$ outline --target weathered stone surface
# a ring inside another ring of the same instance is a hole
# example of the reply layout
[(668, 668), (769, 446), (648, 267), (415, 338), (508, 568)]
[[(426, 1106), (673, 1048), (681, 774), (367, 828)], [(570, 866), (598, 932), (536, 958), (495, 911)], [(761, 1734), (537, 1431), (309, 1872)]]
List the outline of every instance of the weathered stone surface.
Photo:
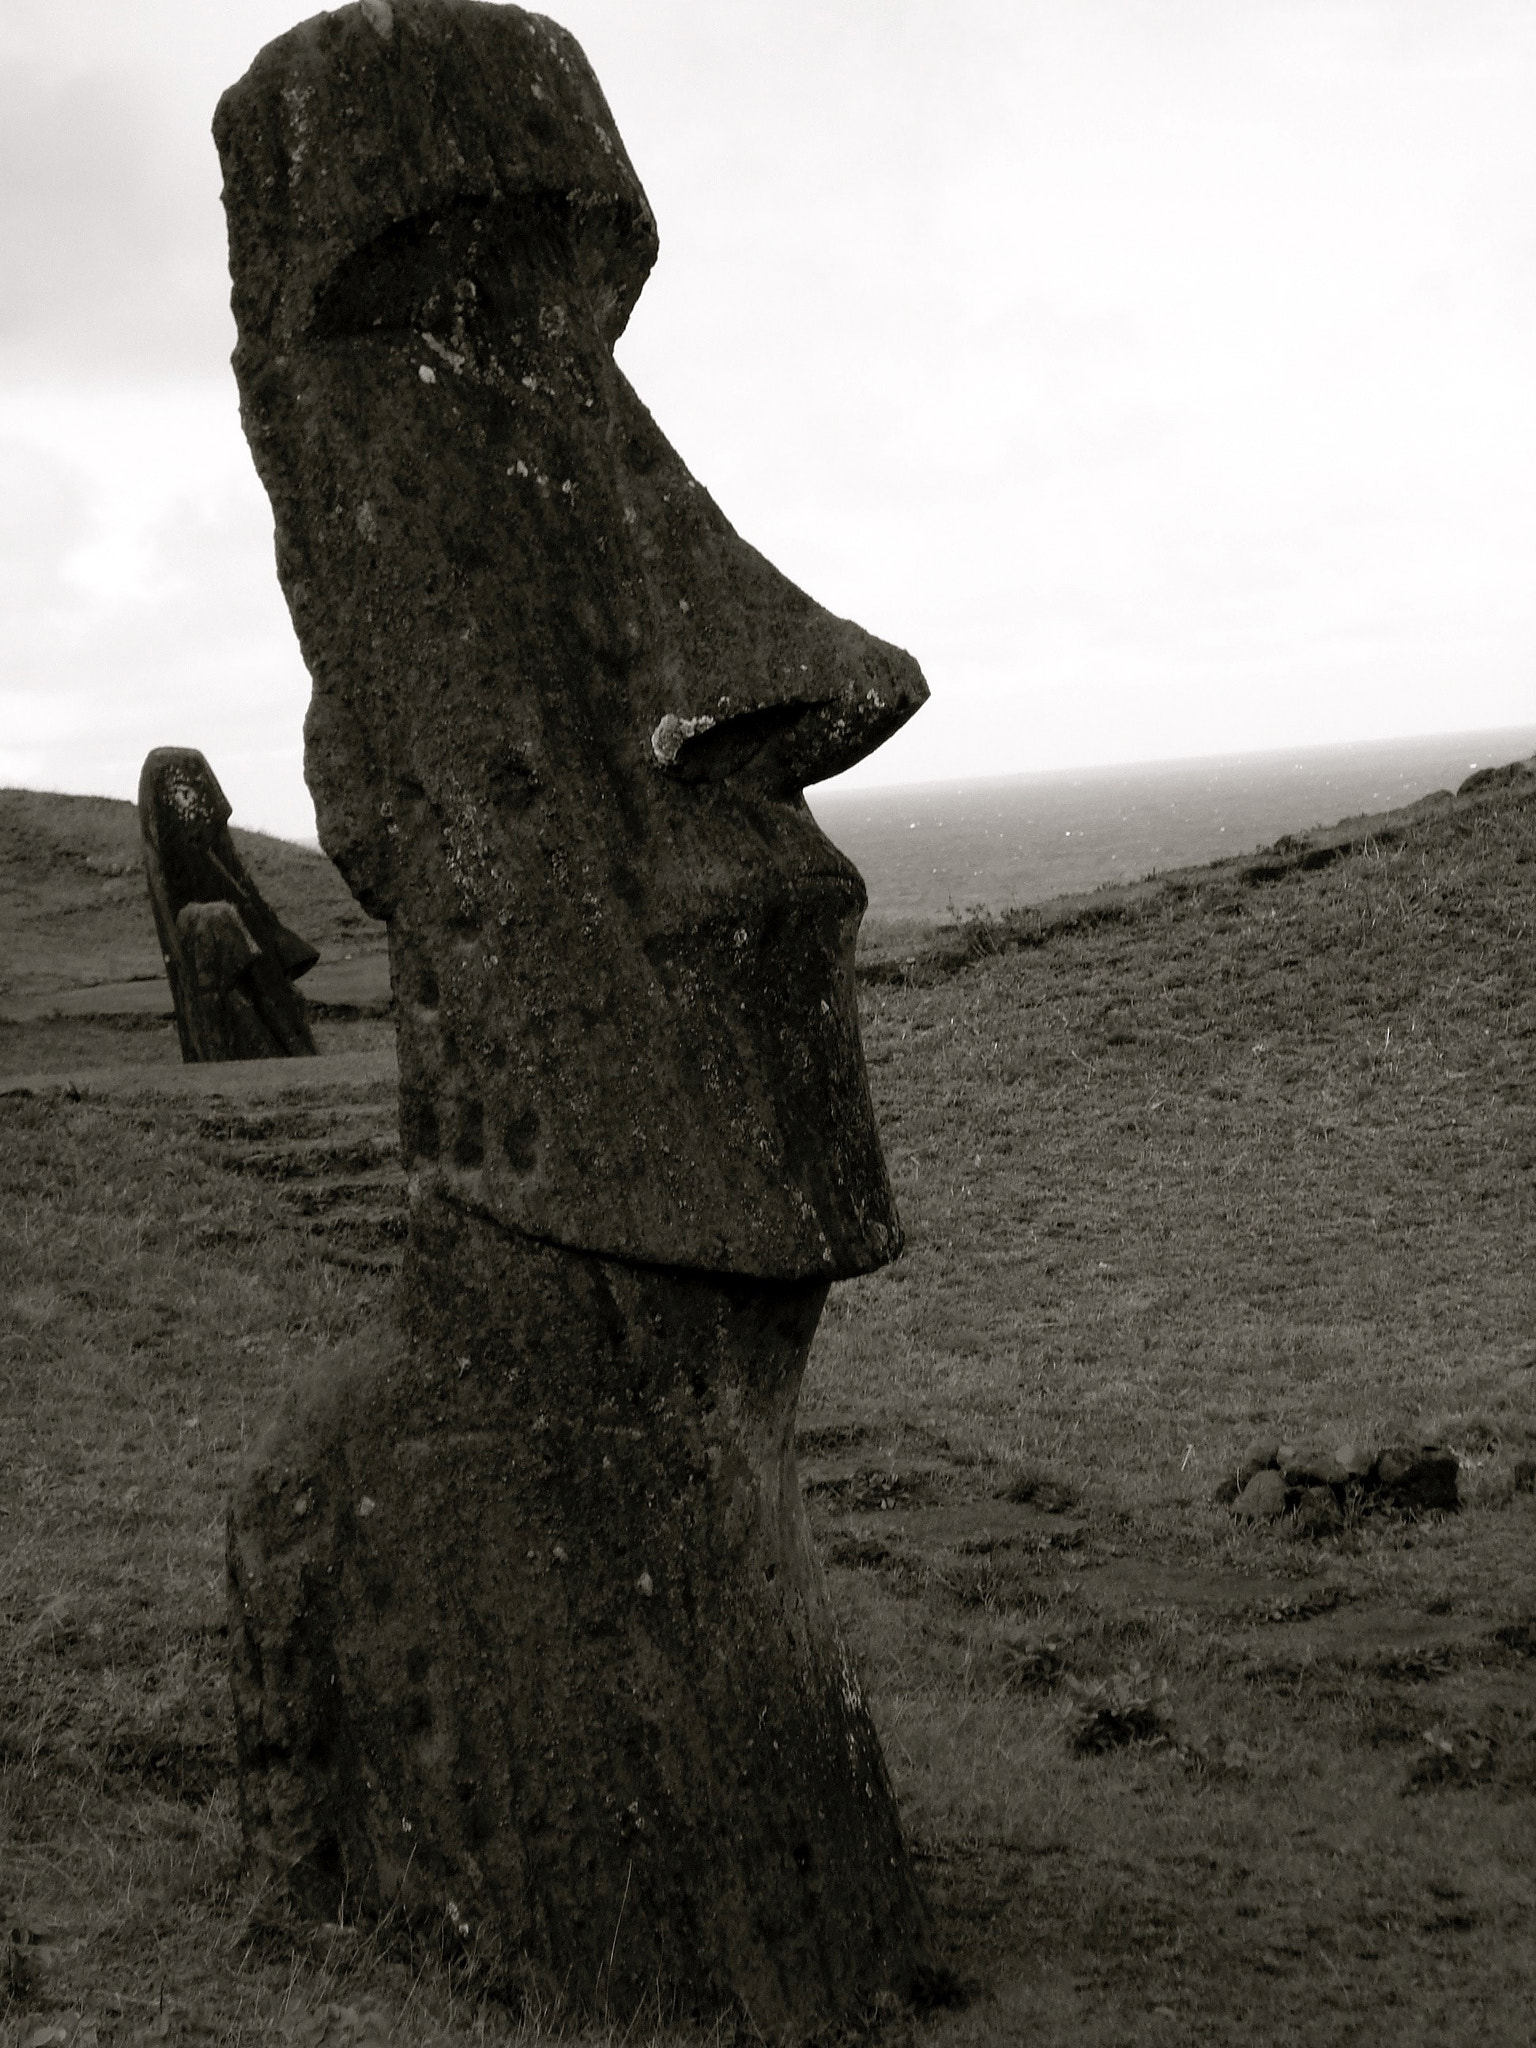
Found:
[(1343, 1487), (1348, 1476), (1344, 1467), (1332, 1452), (1313, 1446), (1291, 1449), (1283, 1467), (1283, 1474), (1288, 1491), (1320, 1487)]
[(1373, 1462), (1373, 1454), (1367, 1447), (1355, 1441), (1343, 1441), (1335, 1448), (1334, 1456), (1347, 1481), (1363, 1483), (1368, 1476)]
[(1240, 1516), (1251, 1520), (1274, 1519), (1284, 1513), (1286, 1505), (1286, 1488), (1281, 1474), (1273, 1468), (1264, 1468), (1250, 1479), (1237, 1500), (1234, 1511)]
[(387, 1906), (467, 1946), (498, 1979), (613, 2013), (738, 2007), (767, 2033), (808, 2031), (919, 1981), (927, 1930), (872, 1726), (840, 1644), (804, 1521), (791, 1444), (800, 1373), (827, 1284), (894, 1257), (901, 1239), (864, 1076), (851, 965), (863, 886), (805, 809), (801, 789), (877, 746), (927, 695), (911, 658), (821, 610), (739, 539), (650, 419), (611, 356), (657, 247), (650, 211), (580, 48), (544, 18), (470, 0), (376, 0), (311, 20), (267, 48), (219, 107), (244, 422), (276, 515), (279, 570), (314, 684), (305, 755), (323, 842), (368, 910), (388, 920), (400, 1044), (402, 1150), (413, 1191), (399, 1356), (297, 1400), (236, 1495), (229, 1526), (234, 1682), (244, 1824), (264, 1873), (315, 1914)]
[(1250, 1443), (1239, 1462), (1238, 1471), (1241, 1486), (1245, 1486), (1255, 1473), (1275, 1466), (1279, 1463), (1280, 1449), (1279, 1439), (1272, 1437), (1257, 1439)]
[(1256, 1445), (1213, 1496), (1253, 1520), (1295, 1511), (1298, 1528), (1319, 1534), (1341, 1525), (1346, 1506), (1363, 1511), (1453, 1511), (1459, 1506), (1458, 1462), (1454, 1453), (1438, 1445), (1390, 1445), (1374, 1454), (1359, 1443), (1345, 1442), (1332, 1451), (1286, 1443)]
[(546, 1239), (633, 1258), (793, 1279), (868, 1271), (894, 1255), (899, 1231), (863, 1076), (851, 964), (864, 886), (803, 805), (801, 788), (858, 760), (912, 714), (927, 692), (911, 658), (815, 605), (739, 538), (652, 421), (611, 354), (657, 249), (653, 216), (575, 41), (541, 17), (466, 0), (401, 0), (384, 35), (351, 6), (315, 18), (269, 47), (219, 107), (244, 422), (276, 515), (279, 570), (314, 682), (305, 756), (323, 842), (370, 913), (387, 919), (400, 1020), (403, 1142), (411, 1172), (503, 1223)]
[(231, 808), (205, 757), (195, 749), (159, 748), (148, 754), (141, 774), (138, 803), (146, 873), (152, 908), (172, 996), (183, 1057), (188, 1063), (315, 1054), (304, 1003), (292, 984), (320, 958), (316, 949), (280, 923), (247, 873), (227, 829)]
[[(303, 1910), (331, 1918), (344, 1884), (349, 1913), (395, 1908), (469, 1954), (502, 1986), (627, 2013), (655, 2000), (697, 2008), (739, 2006), (770, 2036), (913, 1984), (922, 1919), (877, 1741), (836, 1631), (787, 1448), (801, 1371), (826, 1288), (661, 1271), (535, 1245), (435, 1202), (414, 1215), (406, 1281), (414, 1340), (368, 1375), (315, 1391), (257, 1461), (231, 1523), (236, 1699), (247, 1839)], [(455, 1355), (442, 1345), (443, 1321), (421, 1307), (424, 1282), (453, 1302)]]
[(1258, 1472), (1275, 1466), (1279, 1455), (1279, 1441), (1274, 1438), (1260, 1438), (1251, 1443), (1237, 1461), (1213, 1488), (1211, 1497), (1214, 1503), (1229, 1506), (1235, 1503)]

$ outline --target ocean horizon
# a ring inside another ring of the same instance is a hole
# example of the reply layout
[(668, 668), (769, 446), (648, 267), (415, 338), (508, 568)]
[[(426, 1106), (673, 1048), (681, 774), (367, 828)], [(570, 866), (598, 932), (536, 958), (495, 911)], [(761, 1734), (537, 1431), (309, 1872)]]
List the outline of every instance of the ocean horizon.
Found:
[(1474, 732), (955, 780), (879, 788), (812, 788), (806, 797), (820, 825), (866, 876), (872, 920), (942, 919), (980, 908), (997, 911), (1256, 850), (1285, 834), (1405, 805), (1442, 788), (1453, 790), (1473, 771), (1536, 754), (1536, 724)]
[[(1536, 724), (1310, 748), (1281, 749), (869, 787), (812, 786), (806, 800), (825, 833), (859, 866), (869, 890), (868, 921), (943, 921), (979, 909), (999, 911), (1253, 851), (1285, 835), (1408, 804), (1439, 789), (1453, 790), (1477, 769), (1536, 756)], [(319, 839), (305, 834), (290, 842), (319, 850)]]

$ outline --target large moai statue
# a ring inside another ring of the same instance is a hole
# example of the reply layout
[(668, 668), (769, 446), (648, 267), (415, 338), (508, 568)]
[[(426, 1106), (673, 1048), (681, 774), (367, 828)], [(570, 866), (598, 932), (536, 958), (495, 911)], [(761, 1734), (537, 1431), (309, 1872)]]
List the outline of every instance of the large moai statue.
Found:
[(817, 606), (739, 538), (652, 422), (611, 353), (657, 252), (654, 221), (599, 88), (575, 40), (544, 17), (476, 0), (368, 0), (313, 19), (268, 46), (218, 107), (244, 425), (275, 512), (279, 572), (314, 685), (305, 756), (323, 844), (390, 940), (411, 1215), (396, 1350), (332, 1383), (301, 1388), (237, 1490), (230, 1518), (231, 1636), (243, 1826), (258, 1867), (306, 1913), (394, 1912), (467, 1951), (495, 1981), (589, 2012), (741, 2010), (766, 2034), (801, 2034), (920, 1980), (927, 1930), (875, 1731), (839, 1635), (805, 1520), (792, 1447), (798, 1385), (829, 1283), (882, 1266), (901, 1243), (862, 1064), (852, 968), (863, 883), (814, 823), (800, 792), (878, 746), (927, 696), (912, 659)]
[(227, 829), (231, 808), (206, 758), (194, 748), (159, 748), (149, 752), (141, 772), (138, 805), (147, 882), (184, 1061), (222, 1061), (316, 1054), (304, 1002), (293, 984), (319, 960), (318, 950), (279, 922), (246, 871)]

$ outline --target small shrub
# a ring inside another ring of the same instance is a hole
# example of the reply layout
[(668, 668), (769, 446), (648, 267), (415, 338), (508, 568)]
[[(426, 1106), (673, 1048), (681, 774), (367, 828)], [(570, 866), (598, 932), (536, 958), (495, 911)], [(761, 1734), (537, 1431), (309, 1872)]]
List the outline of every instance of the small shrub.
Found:
[(1026, 1464), (1012, 1471), (1000, 1496), (1015, 1505), (1029, 1505), (1049, 1514), (1068, 1512), (1078, 1504), (1079, 1494), (1074, 1486), (1042, 1465)]
[(1133, 1663), (1128, 1670), (1101, 1680), (1084, 1680), (1069, 1676), (1064, 1680), (1070, 1695), (1063, 1713), (1064, 1724), (1072, 1749), (1079, 1754), (1096, 1754), (1138, 1742), (1159, 1742), (1169, 1740), (1172, 1724), (1165, 1679), (1154, 1679), (1141, 1665)]

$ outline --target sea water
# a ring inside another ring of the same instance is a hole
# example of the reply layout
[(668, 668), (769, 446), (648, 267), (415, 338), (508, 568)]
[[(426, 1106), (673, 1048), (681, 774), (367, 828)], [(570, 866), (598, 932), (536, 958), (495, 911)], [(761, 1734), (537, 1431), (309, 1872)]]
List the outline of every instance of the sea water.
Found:
[(860, 866), (869, 888), (872, 919), (943, 918), (977, 907), (997, 910), (1247, 852), (1289, 833), (1407, 804), (1439, 788), (1454, 789), (1471, 771), (1536, 754), (1536, 725), (1492, 731), (885, 788), (847, 789), (832, 785), (808, 791), (808, 801), (824, 830)]

